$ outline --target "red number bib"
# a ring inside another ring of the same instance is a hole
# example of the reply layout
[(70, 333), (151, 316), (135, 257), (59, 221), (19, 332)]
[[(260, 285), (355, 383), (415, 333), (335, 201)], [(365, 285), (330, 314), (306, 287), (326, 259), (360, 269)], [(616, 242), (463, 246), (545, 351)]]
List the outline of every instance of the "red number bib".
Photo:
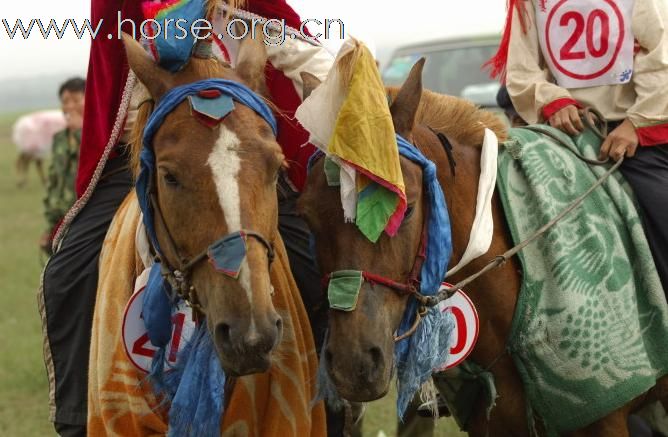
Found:
[(542, 52), (549, 67), (558, 84), (565, 88), (578, 88), (626, 83), (630, 81), (633, 71), (633, 52), (634, 38), (631, 27), (631, 22), (634, 0), (538, 0), (536, 6), (536, 23)]

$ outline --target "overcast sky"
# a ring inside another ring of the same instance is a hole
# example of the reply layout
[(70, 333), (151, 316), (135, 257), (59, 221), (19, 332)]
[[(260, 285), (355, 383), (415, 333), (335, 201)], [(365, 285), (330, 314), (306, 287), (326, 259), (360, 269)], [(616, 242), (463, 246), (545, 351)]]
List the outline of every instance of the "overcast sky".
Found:
[[(405, 2), (366, 0), (332, 0), (328, 1), (306, 0), (287, 0), (303, 18), (314, 18), (322, 20), (326, 18), (339, 18), (344, 21), (346, 33), (368, 41), (371, 46), (375, 46), (381, 58), (400, 44), (452, 36), (499, 33), (503, 24), (505, 13), (505, 0), (467, 0), (455, 2), (447, 0), (412, 0)], [(13, 40), (8, 39), (4, 26), (0, 22), (0, 78), (35, 76), (54, 73), (84, 73), (86, 69), (90, 40), (78, 40), (70, 31), (63, 40), (58, 40), (53, 36), (45, 41), (37, 31), (27, 40), (18, 37)], [(18, 17), (27, 24), (32, 17), (47, 21), (52, 18), (61, 23), (69, 18), (81, 21), (89, 16), (90, 0), (34, 0), (18, 1), (2, 0), (0, 19), (6, 19), (12, 27)]]

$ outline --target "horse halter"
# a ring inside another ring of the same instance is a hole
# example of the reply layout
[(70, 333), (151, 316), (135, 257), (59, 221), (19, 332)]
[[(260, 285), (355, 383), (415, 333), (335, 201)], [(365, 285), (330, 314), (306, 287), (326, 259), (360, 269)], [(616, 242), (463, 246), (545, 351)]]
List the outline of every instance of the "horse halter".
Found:
[[(237, 277), (246, 253), (246, 240), (250, 237), (261, 243), (267, 251), (269, 266), (274, 258), (274, 249), (272, 243), (259, 233), (252, 231), (239, 231), (218, 239), (190, 260), (180, 254), (155, 197), (155, 180), (156, 158), (153, 148), (153, 138), (167, 116), (180, 104), (189, 98), (192, 112), (208, 116), (219, 122), (234, 109), (235, 102), (254, 110), (272, 128), (273, 134), (277, 135), (277, 124), (272, 111), (262, 98), (245, 85), (226, 79), (205, 79), (196, 82), (175, 87), (166, 93), (157, 103), (146, 124), (142, 140), (143, 146), (140, 156), (140, 170), (136, 183), (137, 196), (143, 215), (143, 221), (162, 276), (172, 288), (172, 302), (176, 302), (176, 294), (198, 311), (202, 312), (195, 288), (190, 282), (191, 270), (202, 260), (209, 257), (217, 270), (227, 273), (234, 273), (233, 277)], [(155, 230), (156, 223), (163, 227), (169, 248), (178, 260), (177, 268), (170, 266), (160, 247)], [(204, 103), (201, 99), (217, 99), (214, 105)], [(226, 263), (232, 263), (235, 270), (229, 269)], [(238, 239), (243, 239), (241, 248)], [(216, 109), (211, 113), (211, 107)]]
[[(209, 248), (225, 240), (230, 236), (237, 233), (229, 234), (213, 242), (191, 259), (181, 256), (171, 232), (170, 232), (153, 191), (151, 191), (150, 197), (155, 219), (159, 222), (167, 237), (167, 246), (172, 253), (177, 257), (179, 264), (177, 268), (173, 268), (168, 262), (165, 257), (156, 251), (156, 260), (160, 263), (161, 274), (166, 281), (170, 284), (172, 291), (182, 299), (190, 306), (200, 312), (203, 312), (202, 308), (198, 299), (196, 289), (190, 282), (190, 278), (192, 270), (198, 263), (209, 257)], [(275, 252), (273, 244), (258, 232), (243, 230), (240, 232), (243, 237), (251, 237), (262, 244), (267, 251), (268, 263), (269, 269), (275, 257)], [(172, 301), (176, 298), (173, 294)]]

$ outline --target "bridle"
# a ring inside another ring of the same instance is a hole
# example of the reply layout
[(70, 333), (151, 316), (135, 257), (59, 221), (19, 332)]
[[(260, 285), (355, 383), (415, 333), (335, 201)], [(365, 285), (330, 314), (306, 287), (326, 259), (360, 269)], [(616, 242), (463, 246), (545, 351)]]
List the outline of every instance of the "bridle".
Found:
[[(422, 317), (427, 313), (428, 307), (422, 304), (424, 297), (421, 292), (421, 271), (426, 259), (426, 251), (428, 239), (428, 233), (429, 213), (425, 211), (420, 241), (410, 272), (405, 281), (401, 282), (384, 276), (367, 271), (361, 271), (362, 281), (372, 285), (380, 285), (392, 290), (402, 295), (406, 295), (415, 297), (419, 303), (415, 320), (411, 327), (404, 333), (394, 337), (395, 343), (411, 336), (416, 330), (421, 321)], [(321, 284), (326, 291), (332, 278), (338, 272), (331, 272), (323, 276)], [(431, 130), (441, 142), (442, 141), (435, 131)], [(318, 157), (323, 157), (324, 153)], [(316, 160), (310, 164), (312, 166)]]
[[(234, 267), (238, 269), (246, 253), (246, 242), (249, 237), (263, 244), (267, 252), (269, 269), (275, 256), (274, 248), (272, 242), (260, 233), (252, 230), (239, 230), (216, 240), (192, 258), (184, 257), (179, 251), (172, 234), (167, 225), (156, 198), (155, 181), (156, 158), (152, 146), (154, 136), (166, 117), (180, 104), (192, 96), (208, 99), (227, 99), (216, 107), (223, 109), (217, 112), (200, 111), (191, 98), (191, 112), (211, 117), (219, 122), (234, 109), (234, 102), (244, 105), (254, 111), (267, 122), (276, 136), (277, 124), (271, 109), (261, 97), (244, 85), (227, 79), (206, 79), (176, 87), (167, 92), (157, 104), (147, 122), (142, 139), (143, 146), (140, 156), (140, 171), (135, 185), (147, 235), (162, 277), (171, 289), (170, 293), (171, 302), (176, 303), (179, 297), (202, 314), (202, 308), (195, 288), (191, 282), (192, 271), (200, 262), (208, 257), (217, 270), (216, 261), (234, 255), (239, 263)], [(161, 226), (166, 236), (166, 247), (177, 259), (177, 266), (172, 266), (165, 256), (155, 230), (156, 225)], [(238, 245), (238, 238), (243, 239), (243, 251), (238, 253), (234, 251), (239, 247), (234, 246), (233, 251), (227, 252), (226, 240), (230, 239)], [(223, 267), (220, 271), (228, 273)]]
[[(402, 295), (414, 296), (416, 297), (421, 296), (421, 284), (420, 275), (426, 256), (427, 228), (427, 218), (425, 218), (419, 245), (411, 270), (405, 282), (401, 282), (367, 271), (361, 271), (363, 281), (371, 285), (380, 285), (390, 289)], [(420, 306), (417, 312), (415, 321), (412, 327), (404, 333), (394, 338), (395, 342), (401, 341), (413, 334), (427, 310), (426, 307)], [(324, 290), (327, 290), (330, 281), (332, 277), (336, 272), (332, 272), (323, 276), (322, 282)]]
[[(156, 261), (160, 263), (161, 274), (165, 280), (169, 283), (172, 289), (172, 300), (175, 300), (178, 296), (194, 309), (202, 313), (202, 308), (197, 293), (196, 288), (191, 283), (190, 279), (193, 268), (202, 261), (209, 257), (209, 248), (224, 240), (229, 236), (234, 234), (229, 234), (213, 242), (193, 257), (189, 259), (179, 254), (176, 243), (167, 225), (156, 198), (154, 191), (151, 191), (150, 197), (155, 219), (164, 230), (166, 236), (167, 248), (177, 257), (179, 265), (176, 268), (172, 267), (165, 257), (156, 251)], [(274, 245), (260, 233), (254, 231), (242, 230), (241, 233), (245, 238), (252, 238), (262, 244), (267, 251), (268, 263), (269, 269), (275, 257)]]

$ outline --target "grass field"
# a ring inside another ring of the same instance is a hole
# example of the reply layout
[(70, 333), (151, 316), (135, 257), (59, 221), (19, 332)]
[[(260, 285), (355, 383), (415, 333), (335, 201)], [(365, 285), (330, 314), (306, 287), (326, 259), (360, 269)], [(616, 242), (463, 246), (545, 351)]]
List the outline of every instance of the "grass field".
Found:
[[(42, 202), (43, 190), (32, 167), (28, 186), (20, 190), (16, 189), (16, 178), (14, 167), (16, 152), (10, 140), (10, 127), (16, 115), (0, 115), (0, 248), (0, 332), (2, 336), (0, 343), (0, 437), (26, 437), (55, 435), (48, 420), (48, 388), (42, 356), (41, 322), (38, 314), (36, 297), (41, 269), (38, 247), (38, 239), (45, 226), (42, 214)], [(381, 431), (388, 436), (396, 434), (396, 416), (394, 407), (395, 397), (390, 395), (384, 399), (370, 404), (364, 421), (364, 436), (377, 437)], [(437, 423), (436, 436), (456, 436), (461, 435), (452, 421), (443, 419)]]

